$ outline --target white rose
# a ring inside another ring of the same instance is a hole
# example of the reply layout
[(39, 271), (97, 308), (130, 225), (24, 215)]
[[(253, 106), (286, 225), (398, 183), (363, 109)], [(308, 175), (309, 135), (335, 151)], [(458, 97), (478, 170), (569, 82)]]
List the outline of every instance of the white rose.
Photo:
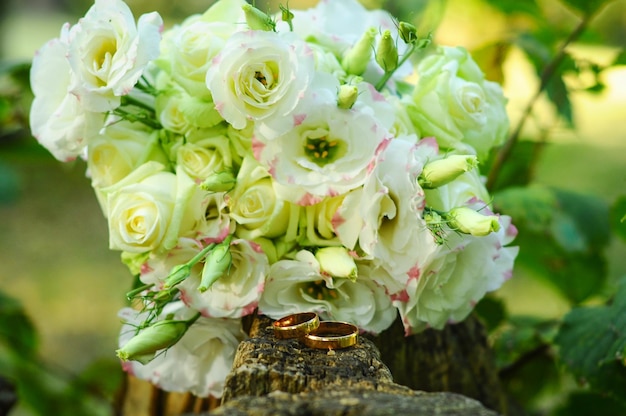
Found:
[(232, 241), (229, 249), (232, 256), (232, 264), (226, 273), (216, 281), (204, 292), (199, 292), (200, 278), (188, 278), (178, 286), (181, 292), (181, 297), (189, 307), (199, 311), (206, 317), (237, 318), (251, 314), (256, 308), (264, 288), (265, 280), (269, 270), (269, 263), (267, 257), (258, 245), (249, 241), (237, 239)]
[(304, 42), (290, 33), (279, 34), (275, 32), (256, 31), (236, 32), (227, 42), (220, 53), (214, 57), (206, 76), (206, 84), (211, 92), (217, 109), (225, 120), (238, 129), (245, 128), (248, 120), (259, 121), (273, 115), (280, 117), (288, 116), (295, 107), (309, 84), (313, 75), (314, 67), (313, 54)]
[(280, 260), (271, 266), (264, 293), (259, 303), (259, 312), (276, 319), (292, 313), (315, 311), (324, 319), (331, 319), (351, 322), (365, 331), (377, 333), (389, 327), (396, 317), (396, 311), (393, 307), (383, 288), (376, 284), (369, 275), (370, 269), (365, 265), (359, 265), (358, 278), (354, 281), (347, 278), (335, 278), (322, 274), (319, 263), (313, 254), (307, 251), (299, 251), (294, 260)]
[(111, 187), (101, 189), (107, 199), (107, 216), (109, 224), (109, 244), (111, 249), (135, 253), (139, 253), (154, 250), (169, 250), (175, 246), (180, 236), (192, 236), (197, 225), (202, 223), (205, 214), (204, 195), (188, 176), (181, 172), (173, 173), (163, 171), (163, 165), (156, 162), (147, 162)]
[(71, 28), (69, 35), (69, 59), (72, 70), (77, 76), (79, 80), (73, 91), (79, 97), (81, 104), (90, 111), (109, 111), (119, 105), (121, 96), (128, 94), (142, 74), (147, 64), (158, 56), (161, 30), (163, 23), (161, 17), (155, 12), (142, 15), (136, 25), (129, 6), (120, 0), (97, 0), (80, 21)]
[(292, 211), (291, 204), (277, 197), (274, 191), (272, 178), (265, 168), (260, 165), (252, 156), (243, 159), (243, 163), (238, 173), (236, 187), (225, 197), (230, 210), (230, 216), (237, 224), (236, 235), (248, 239), (254, 239), (259, 237), (274, 238), (284, 234), (292, 221), (298, 221), (298, 215), (291, 215)]
[(34, 97), (30, 111), (30, 125), (33, 136), (60, 161), (71, 161), (83, 153), (89, 138), (95, 135), (104, 122), (101, 114), (87, 112), (75, 95), (69, 92), (76, 86), (77, 80), (67, 59), (68, 52), (68, 35), (69, 25), (64, 25), (59, 38), (52, 39), (43, 46), (34, 57), (30, 73), (30, 82)]
[(512, 276), (513, 266), (519, 247), (504, 247), (511, 242), (518, 232), (511, 224), (510, 217), (500, 216), (500, 230), (483, 237), (475, 237), (470, 235), (455, 233), (449, 233), (445, 244), (440, 246), (432, 261), (428, 264), (419, 278), (409, 280), (404, 290), (394, 296), (394, 305), (399, 309), (407, 334), (419, 332), (427, 328), (441, 329), (448, 323), (459, 322), (466, 318), (476, 304), (486, 293), (497, 289)]
[(181, 24), (166, 32), (163, 38), (160, 57), (157, 61), (157, 65), (166, 70), (178, 84), (184, 87), (188, 94), (201, 97), (210, 97), (205, 78), (213, 57), (222, 50), (228, 38), (246, 26), (240, 25), (245, 19), (241, 6), (246, 3), (241, 0), (218, 1), (202, 15), (195, 15), (188, 18)]
[(416, 128), (422, 136), (434, 136), (444, 149), (457, 150), (461, 153), (465, 153), (468, 145), (473, 148), (480, 160), (484, 160), (492, 147), (502, 144), (508, 131), (509, 122), (505, 107), (507, 102), (498, 83), (485, 80), (484, 75), (467, 51), (460, 47), (440, 47), (436, 53), (423, 59), (417, 67), (419, 78), (413, 94), (413, 104), (408, 106), (407, 110)]
[[(174, 346), (157, 354), (155, 358), (145, 365), (135, 361), (127, 361), (122, 364), (125, 371), (140, 379), (148, 381), (164, 391), (190, 393), (200, 397), (222, 397), (226, 377), (230, 371), (238, 345), (246, 336), (242, 329), (240, 319), (221, 319), (200, 317)], [(147, 318), (147, 312), (140, 313), (130, 308), (123, 308), (118, 315), (125, 321), (120, 333), (119, 346), (123, 347), (135, 334), (137, 326)], [(163, 319), (167, 313), (172, 313), (176, 319), (190, 319), (196, 311), (185, 308), (181, 301), (166, 305), (160, 319)]]
[(158, 132), (147, 128), (142, 123), (132, 123), (121, 119), (108, 125), (96, 136), (90, 142), (88, 146), (87, 159), (90, 177), (94, 188), (101, 188), (110, 186), (116, 183), (142, 164), (148, 161), (155, 161), (166, 164), (168, 160), (159, 143)]
[(381, 155), (381, 159), (364, 185), (360, 201), (360, 214), (363, 220), (363, 227), (359, 235), (359, 246), (371, 258), (390, 273), (402, 280), (411, 278), (420, 274), (422, 269), (436, 248), (436, 244), (422, 217), (424, 206), (424, 194), (417, 181), (425, 162), (437, 152), (436, 144), (431, 140), (422, 140), (416, 145), (404, 140), (392, 140)]
[(193, 142), (182, 143), (172, 148), (176, 153), (176, 163), (193, 179), (198, 183), (202, 182), (209, 176), (223, 171), (232, 167), (232, 161), (228, 139), (220, 135), (221, 136), (209, 137)]

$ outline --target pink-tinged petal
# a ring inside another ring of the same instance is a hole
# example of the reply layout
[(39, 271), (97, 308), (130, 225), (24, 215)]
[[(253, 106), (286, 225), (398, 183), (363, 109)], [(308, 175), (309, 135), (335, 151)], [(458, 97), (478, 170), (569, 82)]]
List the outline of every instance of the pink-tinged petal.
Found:
[(254, 302), (250, 304), (241, 309), (242, 315), (242, 316), (246, 316), (252, 314), (256, 309), (258, 305), (258, 302)]
[(508, 280), (512, 278), (513, 274), (513, 270), (511, 268), (503, 273), (503, 276), (504, 280)]
[(425, 137), (420, 140), (417, 144), (417, 146), (422, 147), (422, 146), (426, 147), (430, 147), (436, 152), (440, 151), (439, 150), (439, 146), (435, 138), (433, 137)]
[(379, 92), (378, 92), (372, 84), (367, 84), (371, 94), (372, 98), (375, 102), (386, 101), (385, 97)]
[(180, 299), (188, 308), (193, 300), (186, 290), (181, 288), (179, 294), (180, 292)]
[(134, 374), (133, 361), (122, 361), (121, 364), (122, 370), (132, 376), (134, 376)]
[(390, 299), (395, 302), (395, 301), (403, 303), (407, 303), (410, 299), (408, 292), (405, 290), (400, 291), (400, 292), (393, 294), (390, 295)]
[(337, 210), (333, 216), (331, 220), (331, 224), (334, 232), (336, 233), (338, 228), (347, 221), (346, 220)]
[(322, 201), (324, 199), (321, 197), (312, 195), (312, 194), (307, 193), (297, 201), (297, 205), (304, 206), (314, 205)]
[(304, 120), (306, 119), (307, 115), (305, 114), (295, 114), (294, 116), (293, 114), (294, 123), (294, 127), (297, 126), (301, 125)]
[(512, 224), (510, 224), (508, 228), (507, 226), (506, 232), (506, 236), (511, 237), (516, 237), (518, 233), (518, 229)]
[(257, 139), (255, 135), (253, 135), (252, 138), (251, 142), (252, 150), (254, 157), (257, 161), (261, 161), (261, 155), (266, 145), (262, 142)]
[(415, 264), (407, 273), (409, 279), (407, 280), (409, 281), (413, 280), (417, 280), (420, 278), (421, 272), (418, 266), (416, 265)]
[(143, 263), (140, 267), (140, 274), (146, 274), (152, 272), (153, 272), (153, 270), (147, 262), (145, 263)]

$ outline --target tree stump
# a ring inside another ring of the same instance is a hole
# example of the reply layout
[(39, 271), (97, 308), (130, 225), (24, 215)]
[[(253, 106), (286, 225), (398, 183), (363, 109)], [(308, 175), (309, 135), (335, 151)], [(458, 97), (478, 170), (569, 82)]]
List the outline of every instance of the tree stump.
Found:
[(270, 319), (258, 315), (251, 325), (250, 338), (240, 344), (233, 367), (226, 381), (226, 386), (221, 406), (212, 411), (210, 415), (363, 415), (404, 414), (421, 415), (496, 415), (495, 411), (488, 409), (476, 400), (454, 393), (446, 392), (430, 393), (419, 391), (394, 383), (390, 370), (381, 360), (379, 351), (371, 340), (361, 336), (356, 346), (344, 349), (330, 351), (308, 348), (295, 339), (279, 340), (274, 337)]

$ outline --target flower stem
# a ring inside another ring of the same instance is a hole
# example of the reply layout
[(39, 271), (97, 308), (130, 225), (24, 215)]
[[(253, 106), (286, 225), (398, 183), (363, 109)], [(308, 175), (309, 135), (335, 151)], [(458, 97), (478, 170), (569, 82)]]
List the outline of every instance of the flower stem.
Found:
[(557, 68), (564, 58), (567, 46), (579, 38), (587, 27), (592, 18), (592, 15), (585, 15), (577, 26), (568, 36), (559, 48), (556, 54), (552, 59), (544, 68), (540, 76), (540, 84), (536, 92), (527, 104), (516, 126), (511, 133), (506, 141), (497, 153), (490, 171), (488, 175), (486, 186), (489, 191), (493, 191), (494, 186), (500, 172), (504, 164), (510, 157), (515, 146), (519, 139), (523, 127), (531, 114), (535, 104), (556, 72)]

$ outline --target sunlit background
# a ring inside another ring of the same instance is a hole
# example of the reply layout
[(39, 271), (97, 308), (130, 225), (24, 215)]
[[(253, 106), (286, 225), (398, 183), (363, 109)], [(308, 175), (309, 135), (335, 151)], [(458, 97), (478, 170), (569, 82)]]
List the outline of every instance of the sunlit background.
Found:
[[(95, 360), (113, 360), (120, 323), (115, 314), (125, 303), (124, 294), (131, 284), (131, 275), (120, 262), (119, 254), (108, 250), (107, 226), (85, 174), (85, 163), (63, 164), (55, 160), (30, 137), (10, 137), (0, 143), (0, 187), (8, 196), (0, 201), (0, 283), (3, 291), (20, 300), (32, 319), (41, 337), (41, 355), (52, 370), (69, 375), (79, 372)], [(576, 130), (567, 128), (547, 102), (540, 102), (525, 135), (540, 138), (547, 128), (553, 144), (545, 148), (535, 168), (536, 182), (597, 195), (610, 203), (626, 191), (626, 66), (620, 66), (602, 73), (607, 89), (600, 94), (574, 93), (572, 99)], [(482, 0), (382, 1), (363, 1), (369, 6), (384, 7), (406, 20), (414, 20), (421, 31), (433, 31), (435, 43), (463, 46), (476, 50), (530, 24), (521, 17), (518, 21), (507, 19)], [(74, 23), (92, 4), (85, 0), (4, 0), (0, 6), (0, 57), (4, 60), (30, 60), (36, 50), (48, 40), (58, 35), (61, 25), (67, 21)], [(560, 317), (569, 307), (550, 286), (527, 278), (521, 269), (500, 291), (513, 312)], [(592, 23), (593, 29), (602, 35), (601, 39), (586, 39), (572, 46), (572, 50), (597, 62), (610, 62), (626, 39), (626, 1), (619, 0), (610, 4)], [(504, 89), (509, 101), (508, 109), (512, 120), (516, 120), (538, 85), (532, 68), (519, 50), (508, 54), (504, 72)], [(169, 26), (190, 14), (204, 11), (212, 2), (208, 0), (127, 0), (135, 15), (154, 10), (160, 11)], [(539, 4), (551, 18), (569, 31), (579, 18), (556, 0), (540, 0)], [(626, 250), (622, 243), (615, 241), (610, 246), (610, 278), (626, 275)], [(296, 8), (316, 2), (290, 0), (289, 7)], [(27, 414), (24, 409), (17, 409), (13, 414)]]

